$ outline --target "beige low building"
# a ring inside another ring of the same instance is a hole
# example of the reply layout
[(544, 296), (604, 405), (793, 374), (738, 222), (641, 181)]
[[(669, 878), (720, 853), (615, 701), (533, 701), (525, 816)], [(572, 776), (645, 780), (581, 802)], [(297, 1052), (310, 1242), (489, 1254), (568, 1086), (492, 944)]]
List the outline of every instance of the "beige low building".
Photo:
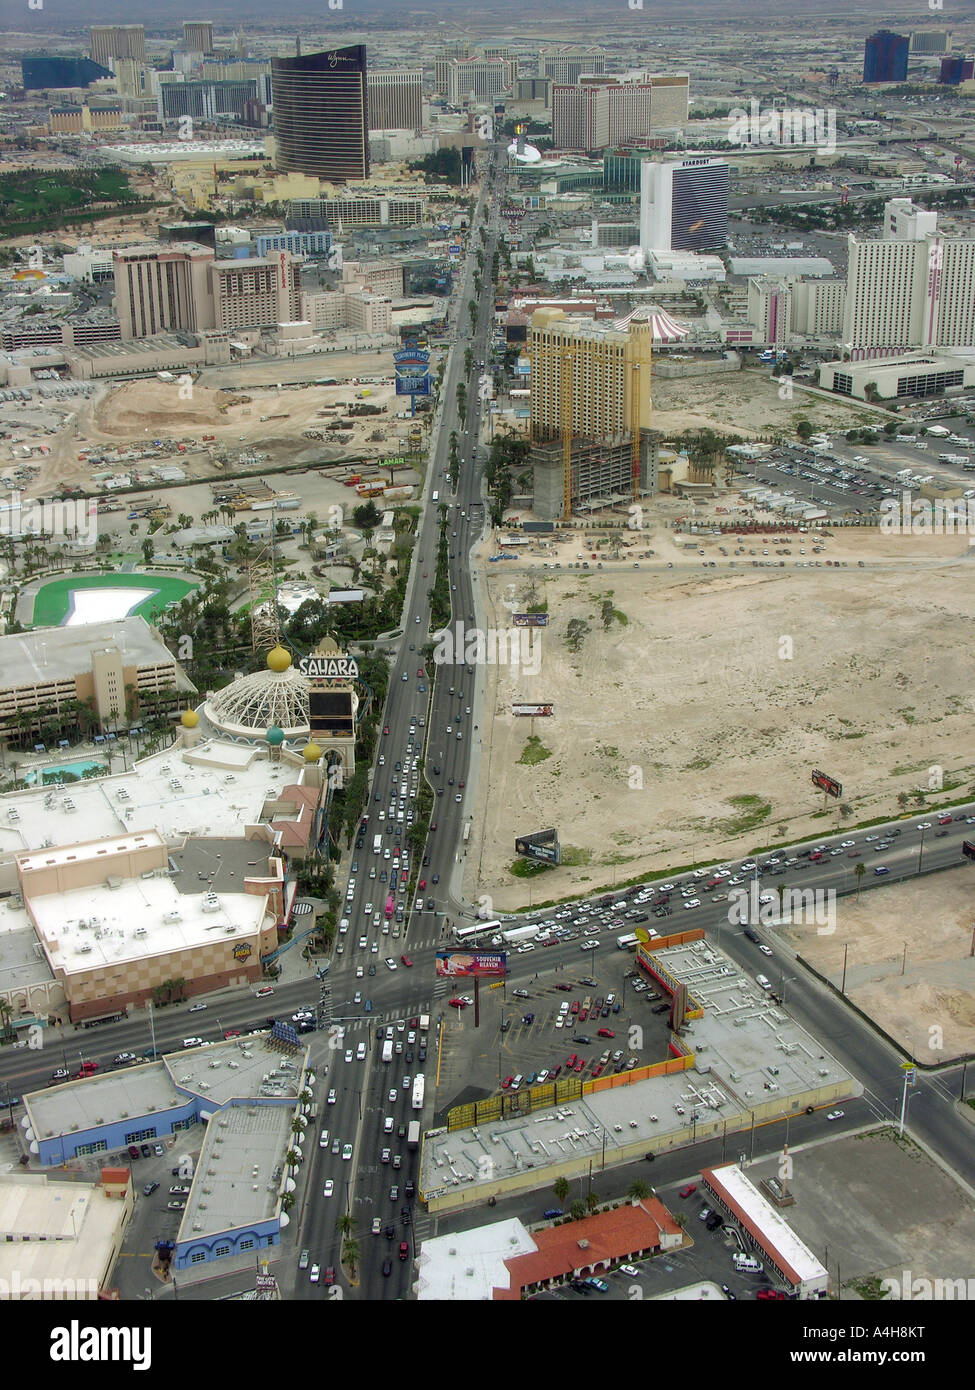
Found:
[(239, 887), (217, 893), (196, 881), (178, 883), (170, 873), (169, 848), (161, 835), (152, 830), (17, 855), (17, 867), (23, 904), (56, 979), (60, 979), (73, 1022), (107, 1016), (153, 1001), (179, 981), (178, 993), (187, 995), (255, 982), (261, 978), (261, 958), (277, 946), (276, 923), (285, 919), (283, 863), (263, 845), (253, 844), (253, 874), (241, 873)]
[(0, 1175), (0, 1300), (90, 1301), (111, 1294), (113, 1273), (134, 1205), (131, 1167), (102, 1168), (99, 1182), (66, 1181), (54, 1175), (16, 1171)]
[[(152, 627), (141, 616), (0, 636), (0, 737), (9, 736), (21, 728), (21, 715), (38, 712), (38, 725), (63, 717), (67, 725), (76, 723), (74, 711), (79, 702), (89, 705), (102, 732), (117, 729), (135, 720), (141, 696), (171, 693), (173, 705), (196, 691), (188, 677)], [(133, 589), (151, 587), (151, 582), (133, 575)]]

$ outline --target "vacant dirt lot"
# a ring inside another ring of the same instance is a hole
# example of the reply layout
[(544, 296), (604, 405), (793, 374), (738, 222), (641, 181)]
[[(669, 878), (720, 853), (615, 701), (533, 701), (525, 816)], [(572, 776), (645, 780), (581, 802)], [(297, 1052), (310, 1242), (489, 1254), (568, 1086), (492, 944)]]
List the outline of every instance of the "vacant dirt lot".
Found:
[(970, 954), (973, 939), (972, 870), (965, 866), (869, 893), (839, 900), (837, 931), (831, 935), (817, 935), (815, 931), (783, 928), (774, 930), (840, 988), (846, 959), (845, 991), (852, 1001), (874, 1018), (920, 1062), (930, 1064), (970, 1053), (975, 1047), (975, 959)]
[[(532, 576), (550, 614), (537, 675), (518, 667), (490, 667), (484, 775), (474, 819), (476, 844), (465, 890), (493, 893), (500, 911), (526, 901), (525, 884), (510, 876), (514, 835), (557, 825), (568, 863), (536, 880), (536, 899), (606, 886), (646, 869), (723, 857), (868, 819), (896, 808), (898, 794), (928, 783), (928, 768), (942, 766), (946, 784), (975, 782), (975, 577), (966, 538), (905, 538), (848, 530), (828, 541), (819, 561), (851, 557), (847, 568), (762, 569), (721, 567), (706, 571), (674, 549), (672, 533), (655, 524), (652, 505), (649, 526), (637, 544), (657, 551), (636, 570), (628, 559), (587, 573), (563, 568), (581, 550), (581, 534), (546, 555), (562, 559), (562, 571), (542, 570), (540, 558), (528, 554), (515, 568), (477, 562), (492, 625), (504, 629), (529, 597)], [(555, 703), (555, 718), (534, 720), (540, 762), (523, 763), (530, 723), (509, 713), (513, 699)], [(817, 766), (843, 782), (847, 818), (832, 803), (825, 819), (809, 775)], [(573, 618), (587, 625), (577, 652), (571, 651), (565, 635)]]

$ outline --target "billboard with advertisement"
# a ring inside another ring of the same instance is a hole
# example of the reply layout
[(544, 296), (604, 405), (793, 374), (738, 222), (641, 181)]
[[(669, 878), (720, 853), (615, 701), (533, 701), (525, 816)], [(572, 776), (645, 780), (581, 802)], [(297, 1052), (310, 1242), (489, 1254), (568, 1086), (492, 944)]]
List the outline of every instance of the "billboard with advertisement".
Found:
[(419, 374), (408, 374), (397, 368), (395, 380), (395, 392), (396, 396), (411, 395), (430, 396), (430, 377), (428, 373)]
[(560, 848), (557, 829), (552, 828), (520, 836), (515, 839), (515, 852), (521, 856), (546, 863), (557, 864), (561, 862)]
[(834, 798), (839, 798), (842, 794), (842, 784), (821, 771), (814, 770), (811, 777), (812, 783)]
[[(548, 613), (516, 613), (511, 616), (514, 627), (544, 627), (548, 625), (549, 617)], [(506, 544), (527, 544), (527, 541), (510, 541)]]
[(552, 717), (554, 713), (554, 705), (550, 703), (540, 704), (517, 703), (512, 705), (512, 715), (520, 717)]
[(489, 952), (439, 951), (436, 960), (436, 975), (441, 978), (492, 978), (505, 976), (507, 972), (506, 952)]

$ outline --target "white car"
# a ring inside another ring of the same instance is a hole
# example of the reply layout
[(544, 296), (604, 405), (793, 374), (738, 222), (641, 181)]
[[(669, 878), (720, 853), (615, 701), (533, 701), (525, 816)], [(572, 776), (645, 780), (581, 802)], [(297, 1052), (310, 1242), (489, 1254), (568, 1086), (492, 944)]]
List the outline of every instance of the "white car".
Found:
[(581, 951), (591, 951), (596, 949), (600, 943), (596, 940), (589, 940), (582, 943), (580, 947)]
[(358, 965), (356, 968), (356, 978), (362, 978), (364, 974), (364, 969), (362, 965)]
[(760, 904), (768, 904), (774, 901), (774, 894), (762, 894), (759, 898)]
[(351, 1144), (345, 1144), (342, 1153), (342, 1158), (345, 1162), (351, 1160), (353, 1151)]
[(326, 1129), (322, 1129), (320, 1134), (319, 1143), (319, 1148), (327, 1148), (329, 1140), (329, 1131)]
[(630, 1277), (639, 1277), (641, 1272), (636, 1266), (629, 1264), (623, 1264), (618, 1267), (619, 1272)]
[(385, 958), (385, 964), (389, 970), (394, 971), (397, 969), (397, 962), (392, 958)]
[(837, 1109), (827, 1114), (826, 1119), (829, 1121), (835, 1121), (844, 1116), (845, 1112), (841, 1109)]
[(684, 909), (698, 908), (701, 904), (700, 898), (688, 898), (683, 904)]
[(331, 1198), (334, 1190), (334, 1181), (330, 1179), (324, 1183), (323, 1194), (323, 1198)]
[(372, 906), (371, 902), (365, 905), (364, 910), (364, 915), (369, 916), (372, 912)]
[(352, 1063), (354, 1054), (350, 1048), (345, 1051), (345, 1063)]
[(357, 1060), (362, 1061), (366, 1059), (366, 1043), (363, 1041), (358, 1044), (356, 1053), (357, 1057)]
[(197, 1012), (202, 1011), (207, 1009), (207, 1004), (202, 1002), (192, 1005), (188, 1011), (191, 1012)]
[(773, 952), (768, 946), (763, 943), (762, 942), (759, 946), (760, 953), (761, 952), (767, 956), (772, 956)]
[(334, 1105), (337, 1099), (337, 1094), (335, 1088), (328, 1091), (327, 1100), (327, 1104)]

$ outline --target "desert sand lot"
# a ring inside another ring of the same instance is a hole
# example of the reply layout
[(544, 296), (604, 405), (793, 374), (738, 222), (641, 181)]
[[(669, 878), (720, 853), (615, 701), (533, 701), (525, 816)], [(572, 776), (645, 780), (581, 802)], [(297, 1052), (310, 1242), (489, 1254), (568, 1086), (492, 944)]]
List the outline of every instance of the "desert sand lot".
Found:
[(974, 870), (965, 862), (957, 868), (885, 888), (838, 899), (836, 932), (818, 935), (815, 928), (773, 927), (773, 931), (840, 988), (846, 955), (845, 993), (923, 1065), (933, 1065), (971, 1052), (975, 1046), (975, 959), (970, 955), (975, 927), (973, 908)]
[[(392, 384), (356, 386), (342, 378), (358, 371), (387, 378), (393, 373), (389, 355), (371, 354), (368, 364), (350, 354), (330, 354), (306, 363), (248, 364), (218, 374), (212, 370), (192, 384), (188, 400), (185, 386), (152, 378), (113, 384), (97, 381), (94, 395), (49, 404), (66, 422), (55, 437), (24, 435), (25, 444), (49, 443), (51, 454), (33, 461), (40, 467), (29, 494), (42, 495), (65, 483), (90, 487), (94, 467), (77, 456), (87, 446), (97, 453), (100, 447), (125, 448), (150, 444), (157, 437), (191, 442), (185, 455), (167, 455), (167, 462), (179, 461), (192, 479), (219, 477), (212, 451), (226, 451), (235, 462), (237, 454), (259, 452), (269, 456), (261, 467), (350, 457), (369, 459), (405, 453), (408, 420), (396, 420), (396, 413), (409, 407), (409, 398), (396, 398)], [(303, 437), (307, 429), (323, 430), (330, 419), (348, 418), (346, 412), (319, 413), (340, 401), (352, 404), (359, 390), (370, 393), (360, 403), (387, 407), (382, 415), (356, 417), (353, 427), (354, 439), (340, 445)], [(315, 387), (314, 377), (336, 376), (339, 386)], [(215, 435), (212, 445), (192, 446), (204, 433)], [(288, 390), (283, 384), (301, 377), (309, 384)], [(386, 437), (378, 441), (368, 438), (377, 429)], [(146, 459), (141, 466), (147, 472), (154, 461)], [(220, 409), (229, 399), (237, 402)]]
[[(487, 667), (486, 738), (465, 892), (493, 893), (498, 911), (526, 903), (526, 884), (510, 876), (514, 835), (557, 826), (567, 863), (535, 880), (536, 901), (604, 888), (648, 870), (724, 858), (897, 811), (897, 794), (928, 785), (928, 768), (943, 767), (945, 783), (966, 791), (975, 779), (975, 571), (966, 538), (904, 538), (859, 529), (836, 532), (819, 559), (849, 557), (847, 568), (754, 568), (749, 561), (706, 571), (674, 548), (673, 534), (654, 522), (655, 507), (672, 513), (671, 501), (651, 505), (649, 526), (638, 543), (657, 552), (637, 570), (627, 560), (585, 573), (564, 568), (582, 550), (581, 533), (545, 558), (561, 557), (562, 571), (542, 570), (540, 556), (527, 555), (512, 567), (475, 562), (490, 624), (504, 629), (529, 596), (531, 563), (539, 597), (547, 600), (551, 625), (541, 632), (541, 663), (537, 675), (520, 666)], [(511, 701), (554, 702), (555, 718), (534, 720), (534, 732), (551, 756), (530, 766), (520, 762), (530, 736), (529, 720), (510, 715)], [(847, 817), (831, 802), (826, 817), (809, 781), (815, 767), (842, 781)], [(577, 617), (590, 627), (576, 655), (566, 645), (566, 624)], [(601, 605), (608, 598), (618, 616), (604, 628)], [(706, 553), (718, 558), (714, 537)]]
[(891, 418), (887, 412), (873, 409), (860, 402), (845, 401), (794, 387), (792, 401), (780, 398), (780, 384), (770, 378), (770, 370), (756, 370), (686, 378), (653, 377), (654, 427), (669, 434), (691, 429), (709, 428), (720, 434), (737, 433), (749, 440), (765, 435), (780, 434), (795, 438), (795, 426), (805, 418), (818, 430), (837, 431), (885, 421)]

